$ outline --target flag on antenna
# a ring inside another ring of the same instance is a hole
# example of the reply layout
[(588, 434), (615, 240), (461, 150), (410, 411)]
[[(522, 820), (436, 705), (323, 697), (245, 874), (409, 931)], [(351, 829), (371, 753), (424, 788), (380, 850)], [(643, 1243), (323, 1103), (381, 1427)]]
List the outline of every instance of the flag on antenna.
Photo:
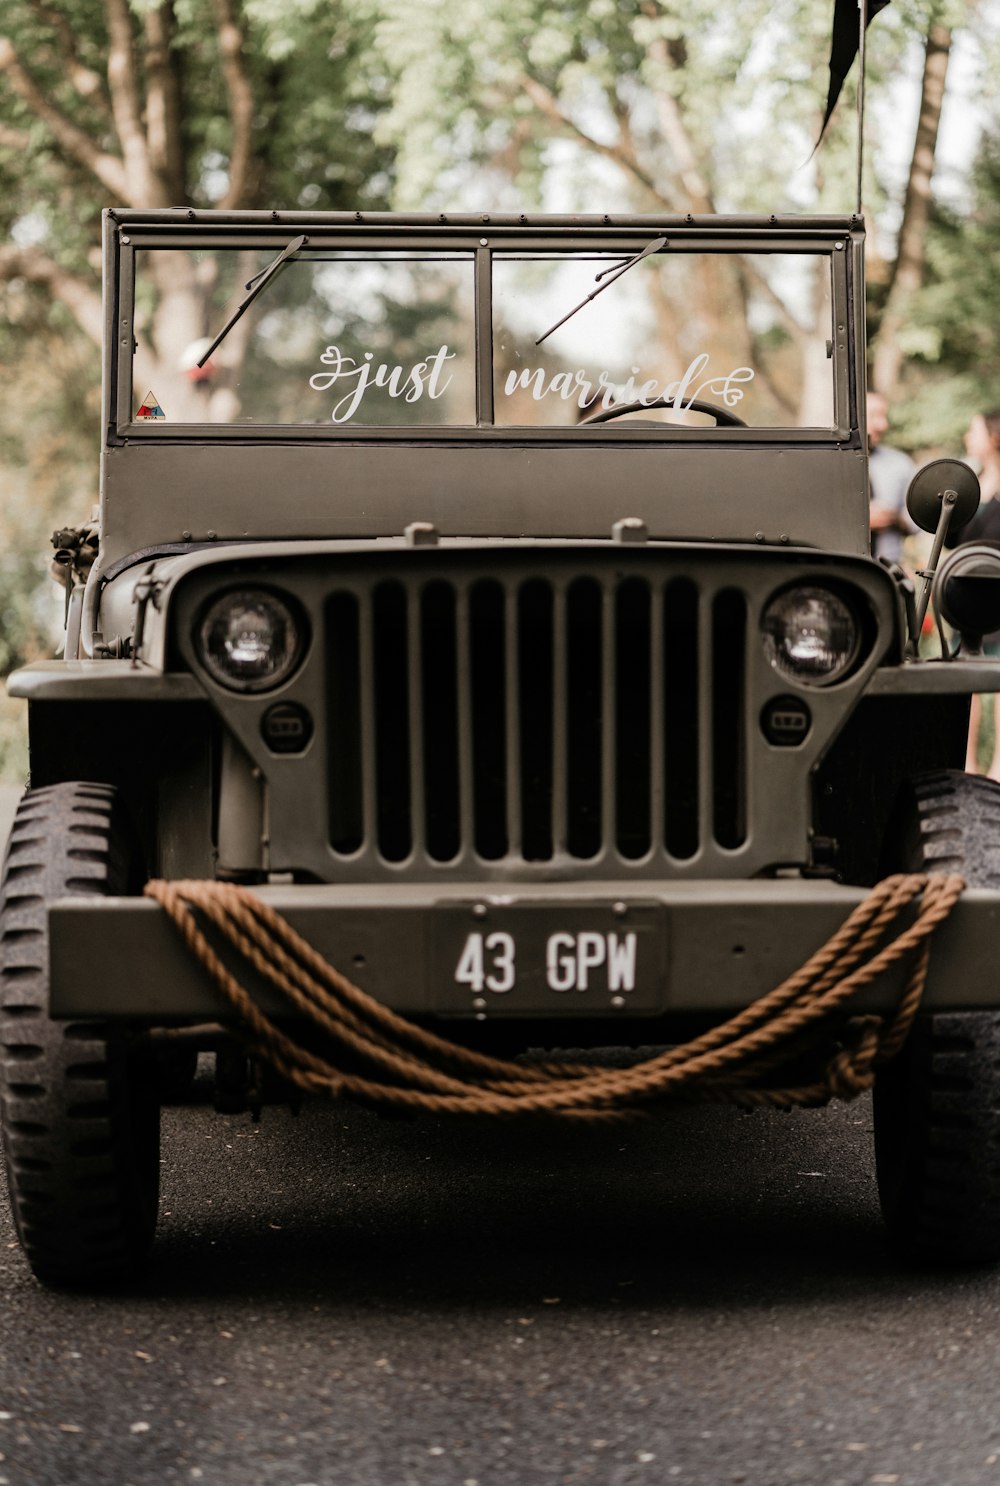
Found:
[(860, 43), (861, 10), (862, 2), (865, 7), (865, 27), (883, 9), (889, 4), (891, 0), (835, 0), (831, 53), (830, 58), (830, 83), (827, 103), (817, 144), (821, 142), (847, 76), (858, 52)]

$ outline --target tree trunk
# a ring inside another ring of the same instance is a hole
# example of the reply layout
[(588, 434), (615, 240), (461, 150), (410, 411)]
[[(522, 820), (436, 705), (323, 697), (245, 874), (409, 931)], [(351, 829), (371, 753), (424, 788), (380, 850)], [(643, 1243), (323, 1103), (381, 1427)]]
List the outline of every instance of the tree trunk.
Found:
[(951, 42), (951, 30), (938, 23), (931, 25), (926, 42), (920, 111), (906, 191), (897, 255), (886, 302), (873, 350), (872, 385), (891, 402), (899, 394), (904, 353), (899, 341), (899, 334), (909, 315), (913, 299), (923, 282), (925, 267), (925, 236), (931, 207), (931, 185)]

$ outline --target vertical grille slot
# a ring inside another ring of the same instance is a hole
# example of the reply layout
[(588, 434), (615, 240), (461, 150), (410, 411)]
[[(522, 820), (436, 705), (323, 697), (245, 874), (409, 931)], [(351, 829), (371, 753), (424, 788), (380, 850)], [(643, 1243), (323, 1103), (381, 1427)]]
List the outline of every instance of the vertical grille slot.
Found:
[(380, 854), (388, 861), (403, 861), (412, 850), (408, 657), (407, 594), (402, 584), (388, 581), (375, 588), (372, 606), (373, 650), (375, 681), (375, 751), (377, 794), (377, 837)]
[(715, 595), (712, 608), (712, 783), (713, 833), (720, 846), (731, 850), (739, 847), (746, 840), (746, 807), (745, 760), (746, 750), (744, 694), (745, 690), (746, 605), (743, 593), (728, 588)]
[(439, 580), (428, 585), (421, 596), (421, 663), (423, 754), (426, 848), (432, 860), (447, 861), (457, 856), (460, 845), (457, 662), (456, 605), (454, 588), (449, 584)]
[(634, 859), (645, 856), (651, 845), (650, 811), (651, 789), (650, 708), (650, 596), (648, 584), (644, 580), (628, 579), (618, 587), (615, 610), (615, 676), (616, 844), (623, 858)]
[(567, 775), (567, 850), (571, 856), (585, 858), (597, 855), (601, 847), (602, 829), (601, 798), (601, 767), (603, 724), (601, 700), (602, 696), (601, 589), (594, 579), (584, 578), (571, 583), (566, 597), (567, 665), (567, 748), (565, 764)]
[(521, 785), (521, 824), (522, 854), (526, 860), (549, 860), (552, 855), (553, 724), (552, 716), (554, 668), (553, 641), (553, 593), (549, 582), (533, 578), (522, 585), (518, 597), (518, 720)]
[(362, 761), (361, 682), (359, 606), (354, 594), (343, 592), (332, 595), (327, 606), (326, 625), (328, 735), (330, 739), (329, 760), (329, 838), (335, 852), (347, 855), (357, 851), (363, 843), (364, 829)]
[(486, 580), (474, 585), (469, 596), (471, 717), (473, 776), (474, 844), (479, 856), (487, 860), (503, 858), (508, 849), (506, 771), (506, 675), (504, 633), (504, 593), (498, 581)]
[(679, 860), (692, 858), (698, 851), (700, 827), (699, 810), (699, 760), (698, 737), (699, 687), (698, 649), (699, 645), (698, 591), (693, 581), (679, 577), (665, 588), (663, 610), (663, 645), (666, 669), (664, 747), (665, 844), (669, 854)]

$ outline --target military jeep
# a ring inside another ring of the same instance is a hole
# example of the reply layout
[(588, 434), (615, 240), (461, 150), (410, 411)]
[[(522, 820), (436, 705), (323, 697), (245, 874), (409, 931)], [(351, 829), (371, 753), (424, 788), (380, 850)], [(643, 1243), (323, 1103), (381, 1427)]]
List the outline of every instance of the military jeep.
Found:
[[(879, 1075), (874, 1109), (879, 1181), (888, 1230), (900, 1250), (948, 1260), (992, 1260), (1000, 1251), (1000, 986), (997, 981), (1000, 789), (963, 773), (970, 697), (999, 685), (978, 638), (1000, 624), (995, 552), (948, 557), (934, 582), (941, 643), (918, 655), (928, 584), (869, 556), (862, 221), (853, 217), (483, 216), (107, 211), (102, 455), (98, 556), (86, 569), (63, 540), (68, 616), (64, 655), (15, 673), (8, 689), (29, 702), (31, 777), (10, 840), (3, 889), (3, 1133), (15, 1224), (35, 1274), (57, 1284), (103, 1280), (134, 1268), (150, 1248), (157, 1207), (159, 1106), (200, 1050), (214, 1052), (220, 1108), (235, 1109), (288, 1091), (255, 1077), (211, 982), (142, 887), (150, 878), (223, 880), (249, 886), (374, 999), (474, 1047), (519, 1048), (666, 1045), (747, 1005), (805, 960), (887, 872), (960, 870), (970, 888), (935, 940), (923, 1011), (903, 1053)], [(931, 567), (979, 500), (971, 471), (944, 461), (919, 475), (911, 509), (936, 538)], [(888, 1007), (899, 990), (889, 977), (868, 992), (869, 1007)]]

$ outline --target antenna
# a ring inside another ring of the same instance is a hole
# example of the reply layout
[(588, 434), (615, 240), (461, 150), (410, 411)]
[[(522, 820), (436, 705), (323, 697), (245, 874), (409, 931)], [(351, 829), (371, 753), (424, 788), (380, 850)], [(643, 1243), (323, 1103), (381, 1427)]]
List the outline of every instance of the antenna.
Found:
[(868, 18), (866, 0), (857, 0), (859, 19), (859, 42), (858, 49), (859, 73), (857, 107), (857, 171), (856, 212), (858, 216), (862, 216), (864, 138), (865, 88), (866, 66), (866, 31)]

